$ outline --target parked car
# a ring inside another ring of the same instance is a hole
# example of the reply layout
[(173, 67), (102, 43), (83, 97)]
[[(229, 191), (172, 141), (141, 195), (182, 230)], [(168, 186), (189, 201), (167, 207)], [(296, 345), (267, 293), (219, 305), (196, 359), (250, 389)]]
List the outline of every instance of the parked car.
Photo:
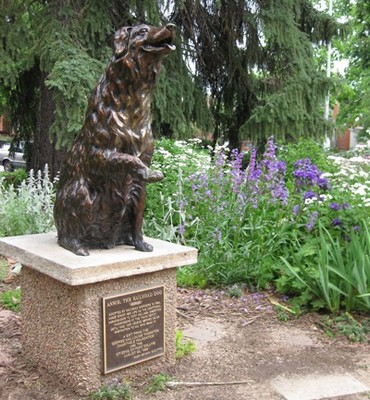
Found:
[(14, 152), (10, 152), (10, 143), (4, 142), (0, 142), (0, 162), (4, 169), (4, 171), (12, 171), (16, 168), (26, 168), (26, 162), (24, 158), (24, 143), (22, 142), (17, 143), (14, 147)]

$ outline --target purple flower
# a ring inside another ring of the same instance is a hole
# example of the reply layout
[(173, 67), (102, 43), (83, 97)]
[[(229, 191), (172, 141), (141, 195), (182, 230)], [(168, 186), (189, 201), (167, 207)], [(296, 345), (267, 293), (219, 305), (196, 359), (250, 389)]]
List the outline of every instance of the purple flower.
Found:
[(264, 154), (264, 158), (265, 160), (270, 159), (275, 159), (275, 157), (276, 147), (274, 143), (273, 136), (271, 136), (267, 141), (265, 153)]
[(251, 184), (248, 187), (253, 189), (252, 194), (256, 195), (259, 194), (270, 195), (270, 202), (274, 203), (279, 202), (283, 204), (287, 204), (287, 199), (289, 194), (285, 184), (286, 163), (278, 160), (275, 154), (275, 145), (272, 136), (267, 140), (266, 150), (261, 161), (257, 167), (255, 159), (256, 157), (255, 149), (252, 153), (249, 174), (248, 176), (249, 182), (255, 183), (253, 188)]
[(251, 156), (248, 168), (248, 181), (258, 181), (260, 177), (261, 173), (261, 170), (257, 167), (256, 158), (257, 154), (257, 150), (255, 149), (253, 149), (251, 153)]
[(212, 234), (212, 237), (214, 240), (221, 241), (222, 237), (222, 234), (220, 230), (218, 229), (220, 228), (216, 228)]
[(315, 193), (311, 190), (306, 191), (303, 195), (303, 198), (306, 199), (310, 199), (315, 198), (317, 197), (316, 193)]
[(299, 211), (299, 205), (296, 205), (294, 206), (292, 211), (294, 215), (298, 215)]
[(335, 226), (340, 226), (342, 225), (342, 221), (338, 218), (336, 218), (332, 220), (332, 225)]
[(221, 151), (218, 155), (218, 156), (215, 163), (216, 166), (221, 166), (221, 167), (225, 165), (225, 157), (223, 152)]
[(183, 224), (179, 225), (179, 229), (178, 227), (179, 233), (182, 237), (183, 236), (185, 232), (185, 226)]
[(341, 210), (342, 207), (338, 204), (336, 203), (331, 203), (330, 206), (331, 209), (336, 210)]
[(232, 159), (230, 164), (231, 168), (232, 184), (232, 189), (234, 193), (239, 194), (241, 191), (243, 186), (244, 186), (246, 178), (246, 174), (244, 170), (243, 169), (243, 163), (244, 153), (240, 152), (236, 149), (232, 150)]
[(356, 225), (357, 226), (353, 226), (353, 230), (356, 232), (359, 232), (360, 230), (360, 226)]
[(327, 190), (331, 189), (330, 188), (330, 185), (328, 179), (323, 177), (319, 177), (317, 180), (317, 185), (318, 185), (320, 189)]
[(306, 225), (306, 227), (308, 231), (312, 231), (312, 228), (313, 230), (315, 224), (318, 217), (318, 213), (319, 212), (315, 211), (310, 214), (310, 219)]
[(309, 158), (301, 159), (294, 163), (294, 169), (293, 174), (295, 178), (295, 184), (297, 188), (304, 186), (318, 186), (321, 190), (326, 190), (330, 189), (330, 185), (328, 180), (324, 177), (322, 177), (322, 173), (315, 164), (313, 164)]

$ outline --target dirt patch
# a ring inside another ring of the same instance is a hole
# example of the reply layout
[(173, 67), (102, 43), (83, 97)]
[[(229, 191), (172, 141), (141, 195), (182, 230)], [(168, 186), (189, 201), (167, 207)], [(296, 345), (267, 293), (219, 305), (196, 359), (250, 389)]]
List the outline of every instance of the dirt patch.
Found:
[[(168, 393), (168, 397), (159, 397), (165, 399), (209, 399), (213, 398), (222, 399), (234, 398), (239, 399), (280, 399), (284, 398), (273, 390), (271, 382), (279, 376), (303, 376), (315, 374), (324, 375), (332, 373), (350, 373), (370, 388), (370, 356), (369, 341), (355, 344), (342, 337), (334, 340), (327, 337), (322, 328), (323, 316), (314, 313), (285, 322), (279, 321), (275, 312), (270, 307), (272, 294), (247, 295), (239, 299), (229, 299), (223, 292), (219, 298), (212, 292), (205, 292), (205, 301), (200, 300), (196, 306), (191, 300), (194, 294), (185, 299), (183, 294), (179, 294), (182, 304), (193, 304), (187, 313), (194, 319), (183, 318), (179, 321), (186, 333), (188, 324), (198, 326), (207, 325), (212, 314), (212, 323), (222, 324), (226, 334), (218, 340), (205, 342), (196, 340), (197, 352), (192, 356), (184, 360), (180, 360), (173, 373), (176, 379), (184, 381), (219, 382), (246, 381), (245, 385), (235, 385), (213, 388), (188, 388), (180, 390), (172, 397), (173, 393)], [(340, 398), (345, 399), (369, 399), (367, 394), (358, 394)], [(206, 305), (209, 298), (214, 298), (211, 306)]]
[[(184, 337), (192, 338), (196, 345), (196, 352), (178, 361), (175, 366), (163, 372), (182, 382), (208, 383), (212, 385), (191, 387), (179, 387), (152, 395), (146, 394), (145, 389), (148, 380), (132, 383), (135, 387), (135, 400), (152, 399), (200, 400), (261, 399), (275, 400), (284, 399), (273, 387), (272, 382), (279, 377), (334, 374), (350, 374), (370, 388), (370, 358), (369, 341), (353, 344), (344, 338), (334, 339), (328, 338), (322, 328), (322, 316), (318, 314), (310, 314), (285, 322), (279, 321), (271, 301), (274, 294), (270, 293), (252, 294), (245, 292), (241, 298), (230, 298), (225, 292), (217, 290), (206, 290), (178, 289), (178, 328), (184, 332)], [(82, 399), (48, 376), (47, 371), (28, 365), (24, 359), (20, 342), (21, 336), (21, 317), (17, 314), (0, 308), (0, 400), (78, 400)], [(362, 400), (369, 399), (369, 395), (363, 393), (339, 397), (343, 400)], [(17, 286), (17, 280), (0, 285), (0, 290), (7, 290)], [(274, 302), (283, 300), (275, 297)]]

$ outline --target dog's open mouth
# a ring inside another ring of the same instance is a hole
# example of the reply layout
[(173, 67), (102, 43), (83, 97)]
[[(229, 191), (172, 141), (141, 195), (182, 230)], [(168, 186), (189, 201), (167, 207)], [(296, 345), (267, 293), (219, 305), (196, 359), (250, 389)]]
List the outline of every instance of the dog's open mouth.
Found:
[(174, 51), (177, 47), (172, 43), (173, 41), (172, 35), (167, 38), (161, 41), (160, 41), (153, 43), (148, 43), (143, 46), (142, 47), (143, 50), (149, 52), (153, 52), (157, 53)]

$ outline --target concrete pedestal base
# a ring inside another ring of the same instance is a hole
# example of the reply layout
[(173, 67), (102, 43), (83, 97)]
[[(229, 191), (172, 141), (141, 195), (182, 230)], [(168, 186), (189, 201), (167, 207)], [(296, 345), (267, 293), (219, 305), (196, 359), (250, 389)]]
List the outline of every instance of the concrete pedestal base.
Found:
[[(12, 257), (23, 264), (22, 277), (22, 341), (26, 358), (32, 362), (45, 368), (62, 382), (82, 395), (97, 389), (105, 381), (117, 377), (121, 379), (133, 379), (139, 375), (156, 373), (175, 361), (176, 299), (176, 267), (196, 263), (197, 253), (195, 249), (152, 239), (146, 240), (154, 246), (154, 253), (141, 253), (127, 246), (120, 246), (110, 250), (93, 250), (89, 257), (79, 257), (59, 247), (56, 243), (55, 233), (0, 239), (0, 254)], [(101, 298), (158, 286), (164, 286), (164, 306), (165, 318), (164, 331), (165, 351), (164, 355), (103, 376), (103, 322)]]

